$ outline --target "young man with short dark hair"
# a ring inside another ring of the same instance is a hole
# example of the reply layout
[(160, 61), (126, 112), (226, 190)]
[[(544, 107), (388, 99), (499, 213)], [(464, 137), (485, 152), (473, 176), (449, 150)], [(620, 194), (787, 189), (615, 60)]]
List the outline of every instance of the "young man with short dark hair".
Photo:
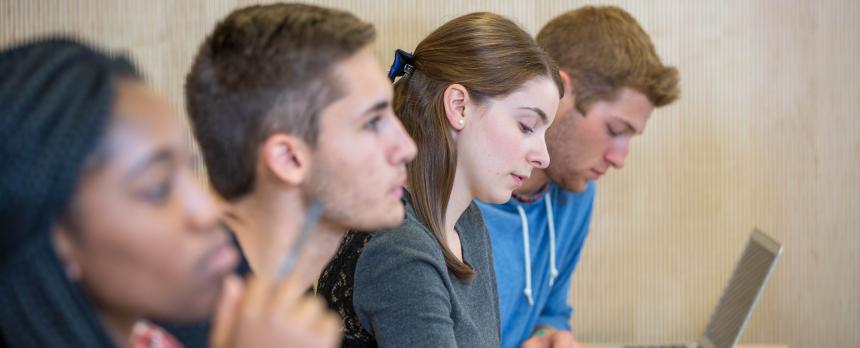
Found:
[[(257, 276), (274, 276), (294, 244), (309, 207), (316, 202), (323, 208), (319, 222), (301, 251), (293, 273), (309, 288), (333, 253), (347, 229), (373, 230), (398, 226), (405, 215), (401, 198), (406, 176), (405, 164), (415, 157), (416, 147), (392, 111), (392, 88), (369, 48), (376, 36), (373, 26), (347, 12), (309, 5), (280, 3), (247, 7), (234, 11), (218, 24), (200, 48), (186, 81), (186, 103), (194, 133), (200, 145), (211, 184), (226, 204), (225, 224), (233, 233), (247, 261), (246, 267)], [(199, 342), (201, 334), (189, 335), (176, 332), (189, 346)]]

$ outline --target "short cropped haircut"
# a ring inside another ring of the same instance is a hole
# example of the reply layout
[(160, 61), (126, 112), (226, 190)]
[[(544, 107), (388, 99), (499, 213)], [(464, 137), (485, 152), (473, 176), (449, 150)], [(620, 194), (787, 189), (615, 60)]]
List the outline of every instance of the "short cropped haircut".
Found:
[(252, 192), (256, 176), (257, 152), (261, 143), (276, 132), (298, 136), (312, 146), (316, 145), (320, 111), (344, 95), (339, 82), (333, 71), (339, 62), (353, 55), (374, 41), (376, 33), (372, 25), (347, 12), (310, 5), (280, 4), (250, 6), (234, 11), (218, 24), (199, 49), (186, 80), (186, 104), (192, 127), (205, 161), (210, 182), (218, 194), (228, 201), (234, 201)]
[(613, 100), (621, 88), (628, 87), (643, 93), (656, 108), (670, 104), (679, 97), (678, 72), (676, 68), (664, 65), (656, 53), (650, 37), (630, 14), (620, 8), (612, 6), (586, 6), (562, 14), (548, 22), (540, 31), (536, 40), (556, 61), (562, 70), (569, 74), (574, 83), (572, 92), (576, 98), (576, 108), (584, 115), (594, 102), (600, 100)]

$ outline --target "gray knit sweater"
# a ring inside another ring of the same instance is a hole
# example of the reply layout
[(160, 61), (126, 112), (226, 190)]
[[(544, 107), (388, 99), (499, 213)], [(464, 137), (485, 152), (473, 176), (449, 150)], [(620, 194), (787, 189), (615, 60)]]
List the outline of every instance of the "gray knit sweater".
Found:
[(496, 285), (490, 241), (479, 208), (472, 202), (457, 222), (465, 262), (477, 272), (477, 276), (469, 282), (461, 282), (448, 272), (442, 252), (430, 230), (418, 221), (407, 194), (405, 201), (406, 219), (397, 229), (376, 232), (359, 259), (354, 277), (354, 294), (353, 303), (358, 317), (364, 327), (373, 334), (381, 347), (500, 347), (500, 323)]

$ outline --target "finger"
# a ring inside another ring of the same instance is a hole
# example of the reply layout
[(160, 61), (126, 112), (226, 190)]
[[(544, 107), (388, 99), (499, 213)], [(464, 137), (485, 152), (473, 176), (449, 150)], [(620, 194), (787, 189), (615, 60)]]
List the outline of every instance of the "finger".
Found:
[(535, 336), (527, 340), (522, 346), (524, 348), (551, 348), (552, 341), (549, 337), (549, 334), (543, 334), (541, 335)]
[(210, 345), (217, 348), (228, 347), (232, 338), (232, 334), (236, 321), (236, 316), (239, 310), (243, 291), (242, 286), (242, 282), (236, 275), (229, 275), (224, 279), (222, 288), (216, 308), (210, 340)]
[(311, 287), (315, 279), (317, 279), (321, 270), (320, 262), (313, 261), (313, 255), (306, 251), (303, 251), (287, 278), (292, 282), (303, 285), (306, 289)]
[(242, 301), (242, 307), (245, 315), (256, 317), (263, 316), (272, 305), (272, 298), (275, 294), (276, 289), (276, 285), (270, 277), (260, 276), (254, 276), (247, 280), (245, 295)]
[(319, 324), (320, 330), (319, 337), (321, 337), (325, 347), (339, 347), (342, 339), (343, 332), (342, 331), (342, 322), (340, 316), (332, 312), (328, 312), (323, 314)]
[(319, 323), (320, 331), (326, 333), (332, 333), (330, 332), (338, 333), (342, 332), (342, 321), (340, 316), (334, 312), (326, 310), (321, 315), (319, 319)]
[(308, 296), (303, 296), (297, 307), (295, 309), (296, 318), (302, 321), (316, 326), (322, 319), (324, 315), (328, 314), (328, 310), (324, 302), (319, 298)]
[(550, 345), (554, 348), (572, 348), (574, 342), (572, 334), (568, 331), (556, 331), (552, 333), (551, 338), (552, 344)]
[(541, 348), (540, 342), (539, 344), (540, 338), (538, 337), (534, 337), (527, 340), (522, 344), (521, 348)]
[(281, 282), (278, 286), (273, 303), (271, 305), (283, 313), (293, 313), (296, 311), (296, 307), (304, 300), (307, 287), (303, 286), (303, 282), (298, 281), (295, 279), (288, 279)]

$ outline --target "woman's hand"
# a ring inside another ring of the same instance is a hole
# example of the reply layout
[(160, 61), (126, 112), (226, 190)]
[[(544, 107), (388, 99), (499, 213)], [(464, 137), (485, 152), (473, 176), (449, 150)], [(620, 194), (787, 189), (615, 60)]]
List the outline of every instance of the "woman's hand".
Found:
[(251, 347), (317, 347), (328, 348), (340, 346), (341, 336), (341, 320), (335, 313), (329, 312), (322, 300), (306, 295), (307, 288), (304, 283), (295, 277), (290, 277), (279, 283), (263, 278), (252, 278), (244, 285), (238, 277), (232, 275), (226, 279), (216, 311), (210, 345), (216, 348)]

